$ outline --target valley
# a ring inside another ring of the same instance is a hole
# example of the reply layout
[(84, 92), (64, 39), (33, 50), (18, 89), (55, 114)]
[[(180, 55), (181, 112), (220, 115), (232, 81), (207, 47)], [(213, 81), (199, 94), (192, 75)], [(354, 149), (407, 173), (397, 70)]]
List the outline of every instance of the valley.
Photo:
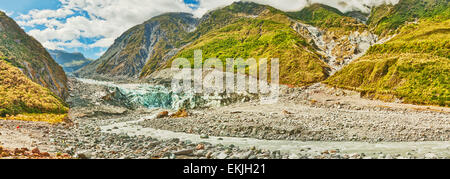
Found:
[[(234, 158), (396, 158), (450, 158), (448, 137), (450, 128), (449, 108), (410, 105), (362, 99), (356, 92), (335, 89), (319, 84), (306, 88), (284, 88), (280, 101), (272, 105), (260, 105), (257, 99), (225, 106), (220, 106), (188, 110), (189, 115), (181, 118), (157, 117), (162, 111), (168, 111), (170, 115), (178, 111), (171, 107), (158, 107), (148, 108), (143, 105), (129, 108), (120, 103), (111, 103), (111, 101), (121, 100), (120, 95), (115, 99), (106, 99), (112, 88), (119, 87), (132, 93), (143, 93), (139, 83), (129, 84), (96, 81), (71, 78), (69, 82), (71, 97), (67, 100), (71, 106), (70, 116), (74, 123), (51, 125), (41, 123), (31, 124), (22, 122), (0, 121), (1, 126), (0, 131), (3, 146), (13, 148), (17, 145), (35, 147), (54, 153), (66, 153), (79, 158)], [(29, 137), (12, 140), (4, 140), (4, 135), (13, 133), (24, 134)], [(32, 132), (42, 128), (46, 129), (46, 133), (42, 135)], [(151, 100), (146, 104), (163, 104), (159, 101)], [(18, 124), (22, 129), (14, 129)], [(160, 99), (171, 97), (165, 96)]]
[[(321, 4), (310, 4), (301, 10), (286, 12), (267, 5), (250, 2), (238, 2), (209, 11), (200, 17), (187, 13), (168, 13), (157, 15), (123, 32), (97, 60), (90, 60), (80, 53), (70, 53), (60, 50), (47, 50), (4, 13), (0, 12), (0, 45), (0, 158), (68, 158), (91, 159), (450, 159), (450, 153), (450, 60), (450, 19), (449, 1), (444, 0), (401, 0), (396, 4), (384, 4), (370, 8), (370, 14), (357, 11), (342, 12), (336, 8)], [(252, 93), (248, 91), (231, 93), (225, 92), (197, 93), (193, 90), (172, 91), (172, 80), (192, 76), (196, 76), (183, 82), (193, 82), (191, 87), (216, 90), (220, 88), (216, 78), (231, 77), (233, 85), (247, 79), (241, 85), (248, 89), (269, 82), (270, 89), (276, 89), (279, 94), (275, 103), (265, 104), (260, 99), (270, 98), (261, 92)], [(265, 57), (270, 62), (280, 59), (278, 73), (263, 74), (255, 72), (262, 69)], [(186, 60), (190, 70), (202, 70), (200, 75), (178, 69), (171, 69), (172, 62), (178, 59)], [(254, 64), (229, 64), (227, 60), (237, 58), (256, 59)], [(228, 71), (206, 67), (208, 58), (217, 58), (213, 66), (221, 64), (232, 70)], [(271, 76), (280, 76), (278, 81)], [(200, 49), (201, 57), (196, 57)]]

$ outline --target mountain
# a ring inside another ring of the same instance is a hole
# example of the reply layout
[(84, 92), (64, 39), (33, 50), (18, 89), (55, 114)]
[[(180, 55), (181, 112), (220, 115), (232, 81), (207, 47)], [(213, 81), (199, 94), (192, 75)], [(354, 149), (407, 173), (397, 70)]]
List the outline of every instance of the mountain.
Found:
[(8, 17), (5, 13), (0, 11), (0, 56), (7, 58), (12, 65), (22, 70), (24, 74), (30, 78), (34, 82), (49, 89), (64, 100), (68, 95), (67, 78), (63, 70), (52, 58), (43, 46), (36, 40), (32, 37), (26, 34), (17, 24), (14, 20)]
[[(282, 84), (301, 86), (322, 82), (332, 86), (359, 91), (366, 97), (391, 101), (398, 98), (407, 103), (442, 105), (449, 105), (449, 64), (449, 4), (448, 0), (400, 0), (398, 4), (373, 7), (370, 14), (354, 11), (344, 13), (335, 8), (321, 4), (312, 4), (299, 11), (293, 12), (284, 12), (269, 6), (248, 2), (236, 2), (231, 5), (211, 11), (199, 19), (195, 19), (190, 14), (168, 13), (154, 18), (125, 32), (101, 58), (78, 71), (81, 76), (94, 76), (98, 74), (109, 76), (123, 76), (147, 78), (152, 74), (169, 67), (171, 62), (177, 58), (186, 58), (193, 61), (194, 50), (202, 50), (204, 60), (213, 57), (223, 60), (230, 58), (280, 58), (280, 79)], [(151, 45), (145, 45), (152, 41)]]
[(67, 113), (68, 109), (62, 99), (55, 95), (50, 90), (39, 85), (32, 81), (26, 76), (22, 72), (19, 68), (15, 67), (8, 62), (9, 60), (5, 57), (0, 57), (0, 117), (4, 117), (7, 115), (13, 115), (25, 113)]
[(431, 18), (440, 14), (447, 13), (448, 15), (449, 4), (450, 2), (447, 0), (400, 0), (399, 3), (394, 6), (392, 5), (384, 5), (373, 8), (371, 14), (372, 14), (368, 21), (369, 25), (376, 34), (384, 36), (389, 35), (395, 34), (395, 30), (396, 30), (407, 22), (412, 22), (422, 18)]
[[(383, 10), (384, 17), (379, 17), (380, 14), (374, 13), (370, 20), (372, 24), (374, 31), (383, 34), (395, 33), (394, 37), (383, 44), (379, 44), (372, 46), (364, 56), (350, 64), (324, 82), (330, 85), (360, 91), (364, 95), (371, 98), (387, 100), (390, 101), (396, 98), (399, 98), (408, 103), (450, 106), (450, 78), (450, 9), (449, 2), (436, 0), (430, 1), (401, 0), (398, 4), (389, 8), (380, 8), (373, 11)], [(373, 25), (376, 20), (377, 25)]]
[[(256, 49), (269, 45), (263, 52), (257, 52), (268, 57), (277, 57), (282, 54), (283, 59), (294, 59), (281, 62), (286, 70), (280, 75), (286, 80), (282, 83), (304, 85), (326, 79), (329, 69), (328, 65), (321, 60), (322, 56), (314, 51), (313, 47), (307, 43), (305, 39), (298, 34), (291, 28), (292, 22), (285, 13), (274, 8), (254, 3), (238, 2), (226, 7), (209, 12), (200, 19), (195, 19), (192, 15), (183, 13), (168, 13), (151, 19), (145, 23), (132, 28), (119, 37), (111, 47), (100, 59), (74, 73), (79, 76), (90, 77), (100, 74), (108, 76), (119, 76), (140, 77), (144, 78), (157, 71), (167, 67), (175, 56), (179, 57), (189, 53), (189, 49), (198, 48), (192, 44), (201, 44), (215, 33), (219, 29), (225, 30), (233, 26), (255, 25), (247, 29), (237, 29), (227, 32), (221, 32), (225, 35), (240, 31), (239, 33), (229, 37), (235, 41), (241, 41), (243, 37), (237, 37), (247, 30), (254, 31), (247, 36), (248, 40), (244, 42), (236, 43), (234, 47), (244, 48), (249, 45), (255, 45), (252, 49), (242, 53), (236, 53), (234, 57), (248, 57), (249, 53), (257, 53)], [(260, 44), (250, 44), (252, 39), (262, 37)], [(258, 34), (257, 30), (261, 28), (271, 28), (262, 34)], [(134, 57), (132, 61), (121, 60), (120, 56), (127, 57)], [(142, 50), (147, 48), (151, 49), (150, 57)], [(205, 54), (205, 59), (216, 55), (214, 54)], [(124, 67), (135, 65), (130, 71)], [(305, 72), (294, 71), (298, 69), (306, 69)], [(279, 38), (287, 34), (288, 39)], [(283, 49), (287, 49), (287, 53), (282, 53)], [(219, 50), (228, 50), (224, 48)]]
[[(335, 70), (348, 63), (356, 56), (366, 51), (376, 40), (371, 33), (367, 33), (368, 27), (356, 19), (346, 15), (334, 8), (325, 5), (315, 4), (299, 12), (287, 13), (269, 6), (248, 2), (236, 2), (231, 5), (209, 12), (199, 19), (195, 19), (191, 15), (183, 13), (168, 13), (151, 19), (143, 24), (133, 27), (118, 38), (106, 53), (98, 60), (79, 70), (75, 74), (82, 77), (92, 77), (97, 75), (139, 77), (144, 78), (155, 72), (168, 67), (174, 58), (183, 57), (192, 57), (194, 49), (202, 49), (204, 53), (204, 58), (217, 57), (223, 60), (228, 57), (234, 58), (238, 57), (247, 58), (251, 56), (255, 58), (264, 57), (268, 58), (277, 57), (281, 59), (281, 75), (282, 83), (302, 86), (324, 80)], [(319, 27), (316, 33), (299, 22)], [(325, 16), (326, 18), (323, 24), (318, 24)], [(149, 57), (146, 52), (148, 47), (151, 52)], [(344, 36), (351, 37), (351, 40), (345, 40)], [(218, 54), (211, 53), (213, 48)], [(356, 12), (351, 15), (362, 15)], [(144, 44), (153, 41), (150, 45)], [(307, 31), (301, 33), (302, 29)], [(225, 42), (223, 37), (227, 38)], [(331, 46), (327, 44), (335, 44)]]
[(325, 61), (332, 67), (332, 73), (336, 72), (346, 65), (366, 52), (371, 45), (375, 44), (378, 39), (377, 35), (373, 34), (364, 22), (365, 15), (360, 12), (354, 11), (346, 13), (342, 13), (338, 9), (322, 4), (312, 4), (299, 11), (295, 12), (288, 12), (288, 15), (292, 18), (298, 21), (294, 27), (300, 34), (308, 39), (310, 43), (317, 47), (317, 51), (324, 55), (326, 57)]
[(165, 60), (169, 59), (171, 54), (175, 54), (178, 49), (185, 45), (180, 42), (186, 34), (193, 30), (198, 21), (191, 14), (181, 13), (168, 13), (153, 18), (148, 21), (134, 27), (123, 33), (105, 53), (97, 60), (78, 71), (74, 74), (84, 77), (90, 77), (98, 75), (111, 76), (139, 77), (142, 70), (146, 71), (158, 68), (163, 64)]
[[(294, 23), (285, 13), (268, 6), (245, 2), (238, 2), (231, 5), (208, 14), (199, 26), (196, 33), (203, 34), (201, 37), (195, 40), (180, 51), (172, 60), (176, 58), (187, 58), (193, 62), (194, 50), (202, 50), (203, 54), (203, 60), (210, 58), (218, 58), (224, 62), (228, 58), (244, 58), (242, 59), (254, 58), (258, 60), (261, 58), (279, 58), (280, 66), (280, 83), (299, 86), (303, 86), (324, 80), (328, 77), (329, 67), (326, 63), (322, 61), (322, 56), (315, 52), (314, 47), (307, 43), (306, 39), (299, 34), (291, 27)], [(210, 23), (204, 23), (213, 21), (217, 24), (214, 28), (210, 28)], [(208, 32), (203, 29), (210, 29)]]
[[(178, 42), (184, 45), (176, 49), (167, 57), (159, 68), (152, 68), (150, 64), (146, 64), (141, 74), (141, 77), (144, 78), (157, 71), (163, 68), (167, 67), (168, 62), (167, 61), (175, 55), (186, 45), (190, 44), (212, 30), (221, 28), (238, 20), (243, 16), (247, 15), (250, 16), (255, 16), (263, 11), (268, 6), (264, 6), (254, 3), (246, 3), (245, 6), (232, 5), (225, 8), (221, 8), (207, 13), (199, 19), (198, 18), (193, 30), (188, 33), (183, 35), (183, 38)], [(234, 4), (239, 4), (238, 2)]]
[[(294, 18), (303, 21), (303, 22), (319, 28), (326, 28), (331, 30), (334, 29), (343, 29), (349, 31), (362, 29), (360, 28), (367, 28), (355, 18), (348, 16), (337, 9), (326, 5), (320, 4), (313, 4), (304, 8), (300, 11), (294, 12), (288, 12), (289, 15)], [(357, 12), (352, 12), (354, 13), (349, 13), (349, 15), (356, 13)]]
[(64, 71), (70, 73), (78, 70), (92, 62), (92, 60), (91, 59), (87, 59), (83, 54), (79, 53), (70, 53), (65, 51), (59, 50), (48, 50), (48, 51), (52, 57), (58, 64), (62, 66)]

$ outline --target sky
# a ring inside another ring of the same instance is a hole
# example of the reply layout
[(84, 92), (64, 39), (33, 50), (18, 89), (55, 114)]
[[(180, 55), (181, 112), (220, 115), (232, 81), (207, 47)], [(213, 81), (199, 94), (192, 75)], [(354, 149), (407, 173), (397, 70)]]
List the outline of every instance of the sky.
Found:
[[(211, 10), (231, 4), (237, 0), (0, 0), (0, 10), (5, 12), (17, 22), (27, 33), (35, 38), (43, 44), (45, 48), (64, 50), (70, 52), (82, 52), (87, 58), (96, 59), (100, 57), (114, 41), (118, 37), (125, 31), (134, 26), (140, 24), (153, 17), (168, 12), (186, 12), (194, 14), (196, 17), (200, 17)], [(342, 11), (360, 10), (366, 12), (370, 11), (368, 7), (385, 3), (395, 4), (400, 0), (244, 0), (270, 5), (276, 8), (287, 11), (293, 11), (300, 10), (310, 3), (323, 3), (337, 8)]]

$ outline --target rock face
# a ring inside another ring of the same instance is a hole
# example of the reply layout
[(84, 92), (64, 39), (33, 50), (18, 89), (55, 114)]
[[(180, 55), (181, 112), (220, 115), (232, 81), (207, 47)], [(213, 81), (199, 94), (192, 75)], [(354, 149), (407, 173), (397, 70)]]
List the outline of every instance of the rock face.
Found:
[(366, 29), (363, 31), (348, 31), (343, 34), (338, 34), (333, 31), (329, 31), (325, 29), (320, 29), (316, 27), (310, 25), (297, 22), (293, 27), (297, 32), (301, 34), (311, 42), (315, 44), (316, 50), (324, 56), (323, 61), (327, 63), (331, 67), (331, 75), (338, 71), (343, 67), (349, 64), (349, 63), (365, 54), (368, 49), (377, 42), (378, 36), (372, 33)]
[(344, 14), (335, 8), (320, 4), (314, 4), (298, 12), (289, 12), (290, 16), (300, 21), (295, 23), (293, 27), (296, 31), (309, 40), (309, 43), (313, 43), (319, 53), (323, 54), (325, 62), (332, 67), (331, 74), (333, 74), (355, 59), (363, 55), (369, 48), (369, 47), (377, 42), (378, 36), (371, 33), (366, 25), (364, 24), (367, 20), (365, 15), (359, 12), (351, 12)]
[(40, 85), (49, 89), (60, 97), (64, 99), (68, 96), (67, 78), (63, 70), (52, 58), (43, 46), (36, 40), (32, 37), (27, 35), (16, 23), (13, 19), (9, 18), (4, 12), (0, 12), (0, 56), (7, 57), (8, 61), (14, 66), (20, 68), (25, 75)]
[(48, 51), (55, 61), (63, 67), (64, 71), (70, 73), (76, 71), (92, 62), (92, 60), (86, 58), (83, 54), (79, 53), (70, 53), (65, 51), (59, 50), (48, 50)]
[(122, 34), (100, 59), (99, 59), (76, 72), (75, 75), (82, 77), (92, 77), (97, 75), (112, 76), (110, 77), (121, 76), (132, 77), (134, 78), (139, 77), (141, 72), (146, 64), (148, 64), (144, 71), (150, 71), (157, 68), (163, 64), (165, 60), (169, 58), (170, 52), (182, 46), (180, 42), (183, 36), (194, 29), (197, 23), (197, 19), (192, 16), (194, 15), (183, 13), (169, 13), (155, 17), (144, 23), (134, 27)]

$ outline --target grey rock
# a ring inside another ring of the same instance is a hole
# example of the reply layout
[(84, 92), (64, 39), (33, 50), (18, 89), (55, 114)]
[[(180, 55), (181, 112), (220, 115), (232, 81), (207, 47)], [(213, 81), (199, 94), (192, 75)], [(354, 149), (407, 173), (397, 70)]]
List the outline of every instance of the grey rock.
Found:
[(246, 152), (245, 152), (241, 154), (240, 153), (239, 159), (249, 159), (250, 157), (251, 156), (255, 153), (251, 150)]
[(220, 154), (215, 157), (218, 159), (225, 159), (229, 157), (225, 152), (221, 152)]
[(209, 136), (205, 134), (203, 134), (199, 137), (202, 139), (209, 139)]
[(297, 155), (292, 153), (292, 155), (291, 153), (288, 157), (288, 159), (299, 159), (301, 158)]
[(79, 153), (78, 151), (75, 157), (81, 159), (89, 159), (93, 156), (92, 155), (89, 151), (80, 151)]
[(177, 151), (172, 154), (176, 155), (189, 155), (193, 154), (194, 150), (192, 149), (187, 149), (183, 150)]
[(438, 157), (434, 154), (432, 153), (428, 153), (426, 154), (425, 155), (425, 159), (435, 159)]

